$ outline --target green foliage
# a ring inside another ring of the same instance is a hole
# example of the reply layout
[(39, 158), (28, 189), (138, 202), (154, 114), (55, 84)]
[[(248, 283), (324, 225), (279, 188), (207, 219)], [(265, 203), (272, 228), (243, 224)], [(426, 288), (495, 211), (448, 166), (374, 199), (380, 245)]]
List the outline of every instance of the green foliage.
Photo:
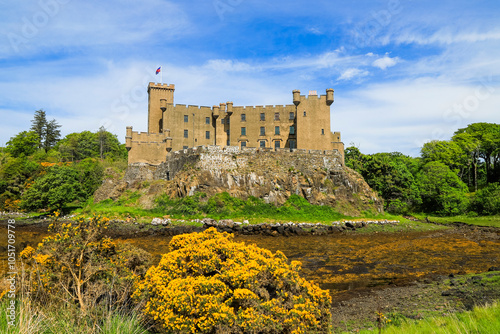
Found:
[(30, 187), (23, 193), (21, 207), (25, 210), (33, 211), (35, 210), (48, 208), (51, 209), (61, 209), (67, 204), (77, 200), (84, 200), (84, 191), (81, 182), (79, 173), (73, 168), (65, 166), (55, 166), (49, 168), (44, 175), (38, 177)]
[(323, 221), (329, 221), (344, 217), (331, 207), (327, 206), (311, 205), (307, 200), (300, 196), (293, 194), (289, 198), (282, 206), (277, 206), (273, 204), (264, 202), (264, 200), (251, 196), (246, 201), (232, 196), (226, 192), (223, 192), (206, 199), (206, 194), (202, 193), (198, 193), (193, 196), (187, 196), (183, 198), (175, 199), (171, 199), (166, 195), (159, 196), (156, 200), (156, 210), (171, 215), (175, 218), (186, 217), (184, 216), (199, 217), (208, 216), (214, 219), (231, 218), (266, 218), (282, 220)]
[(422, 211), (448, 215), (455, 215), (460, 214), (466, 211), (468, 203), (467, 191), (467, 187), (453, 171), (446, 165), (440, 162), (429, 162), (423, 166), (417, 177), (422, 198)]
[(40, 139), (36, 132), (32, 131), (23, 131), (18, 134), (14, 137), (10, 138), (6, 146), (5, 151), (15, 158), (21, 157), (25, 157), (35, 153), (38, 148)]
[[(500, 303), (496, 302), (492, 304), (480, 307), (476, 307), (471, 311), (460, 313), (452, 314), (448, 316), (436, 316), (417, 321), (412, 319), (400, 318), (395, 319), (396, 324), (384, 328), (383, 332), (387, 334), (397, 333), (414, 334), (426, 333), (441, 334), (481, 333), (500, 333)], [(359, 333), (374, 333), (370, 330), (364, 330)]]
[(407, 213), (419, 205), (421, 201), (420, 196), (420, 192), (411, 170), (415, 170), (419, 163), (416, 159), (405, 156), (398, 152), (388, 153), (380, 153), (369, 155), (362, 155), (357, 148), (353, 147), (346, 148), (346, 164), (360, 173), (371, 187), (378, 192), (381, 197), (385, 199), (385, 209), (392, 213)]
[(99, 158), (122, 159), (126, 159), (127, 155), (127, 152), (124, 146), (118, 140), (116, 136), (108, 132), (102, 127), (100, 130), (94, 133), (89, 131), (85, 131), (78, 133), (73, 133), (69, 134), (56, 145), (57, 150), (61, 153), (62, 158), (66, 161), (70, 161), (81, 160), (87, 158)]
[(471, 209), (481, 215), (495, 215), (500, 214), (500, 185), (497, 183), (491, 183), (487, 187), (480, 190), (476, 193), (471, 204)]
[(38, 147), (43, 149), (47, 152), (56, 144), (60, 137), (60, 130), (58, 129), (62, 126), (58, 124), (55, 119), (47, 122), (46, 116), (46, 112), (42, 109), (35, 111), (34, 119), (32, 121), (32, 126), (30, 130), (34, 132), (38, 135), (39, 140)]
[(459, 144), (453, 141), (440, 141), (434, 140), (424, 144), (421, 150), (421, 156), (424, 163), (435, 161), (441, 162), (445, 164), (453, 171), (458, 174), (463, 170), (467, 163), (467, 155), (465, 151), (461, 148)]
[[(456, 131), (453, 140), (460, 140), (464, 143), (467, 143), (469, 150), (473, 148), (472, 154), (475, 165), (479, 164), (479, 159), (483, 159), (481, 164), (485, 171), (485, 183), (496, 182), (500, 182), (500, 125), (492, 123), (473, 123), (464, 128), (460, 129)], [(462, 135), (465, 134), (469, 135), (469, 137), (462, 136), (457, 138), (458, 135)]]
[(42, 209), (62, 209), (67, 205), (75, 201), (84, 202), (90, 197), (101, 184), (104, 174), (103, 168), (99, 161), (91, 159), (86, 159), (76, 163), (65, 165), (55, 165), (46, 167), (34, 180), (27, 188), (22, 197), (21, 207), (25, 210), (32, 211)]
[(79, 172), (79, 179), (81, 182), (82, 190), (84, 194), (84, 199), (86, 199), (93, 195), (94, 193), (101, 184), (104, 176), (104, 169), (102, 165), (98, 160), (88, 158), (81, 161), (75, 165), (75, 169)]

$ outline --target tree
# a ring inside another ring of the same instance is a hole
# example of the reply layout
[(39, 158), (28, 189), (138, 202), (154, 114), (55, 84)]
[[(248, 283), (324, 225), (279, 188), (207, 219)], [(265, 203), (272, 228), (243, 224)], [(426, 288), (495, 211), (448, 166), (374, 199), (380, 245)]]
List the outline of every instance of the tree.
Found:
[(80, 160), (88, 158), (103, 158), (119, 159), (126, 158), (127, 152), (124, 146), (117, 139), (116, 135), (112, 134), (101, 127), (98, 132), (94, 133), (89, 131), (85, 131), (78, 133), (73, 133), (69, 134), (63, 139), (59, 141), (56, 147), (64, 158), (69, 161)]
[(31, 121), (32, 125), (30, 129), (30, 130), (35, 132), (38, 136), (40, 141), (38, 147), (38, 148), (42, 148), (42, 143), (44, 136), (46, 125), (47, 127), (46, 112), (42, 109), (35, 111), (34, 119)]
[(487, 187), (477, 191), (475, 195), (471, 204), (471, 209), (481, 215), (493, 215), (500, 214), (500, 185), (497, 183), (490, 183)]
[(459, 144), (454, 141), (442, 141), (434, 140), (424, 144), (421, 150), (421, 156), (424, 163), (427, 163), (433, 161), (437, 161), (441, 162), (445, 164), (449, 167), (461, 177), (465, 172), (467, 164), (467, 153), (461, 148)]
[(274, 254), (270, 251), (251, 245), (235, 242), (232, 234), (220, 233), (213, 227), (201, 233), (193, 233), (173, 237), (169, 245), (171, 251), (163, 255), (159, 265), (150, 268), (134, 294), (135, 298), (146, 301), (144, 313), (155, 320), (160, 328), (170, 333), (326, 333), (329, 327), (331, 298), (328, 292), (307, 281), (299, 275), (300, 262), (294, 261), (289, 264), (284, 254), (278, 251)]
[(487, 183), (498, 181), (500, 180), (500, 125), (492, 123), (473, 123), (464, 128), (460, 129), (455, 132), (455, 135), (465, 133), (469, 134), (479, 142), (478, 150), (478, 158), (483, 159), (484, 163), (486, 178)]
[(28, 156), (34, 153), (37, 149), (39, 145), (40, 139), (39, 135), (34, 131), (23, 131), (18, 134), (14, 137), (10, 138), (10, 139), (7, 143), (5, 151), (15, 158)]
[(34, 119), (31, 121), (32, 125), (30, 130), (36, 132), (40, 139), (38, 147), (44, 149), (46, 153), (55, 145), (60, 138), (60, 130), (58, 130), (61, 126), (57, 123), (55, 119), (48, 122), (46, 118), (46, 112), (41, 109), (36, 111), (35, 112)]
[(71, 167), (52, 166), (48, 168), (46, 174), (35, 179), (34, 183), (23, 193), (21, 207), (26, 210), (32, 211), (40, 209), (61, 209), (66, 205), (76, 200), (86, 200), (80, 176), (77, 170)]
[(442, 162), (432, 161), (423, 166), (417, 177), (422, 200), (422, 210), (425, 212), (449, 215), (457, 215), (465, 212), (468, 204), (467, 187), (453, 171)]
[(60, 137), (60, 132), (59, 127), (60, 129), (61, 125), (57, 124), (56, 120), (54, 119), (47, 123), (45, 130), (45, 135), (43, 145), (45, 152), (47, 152), (59, 141)]
[(452, 137), (452, 141), (456, 143), (460, 147), (466, 158), (465, 163), (466, 168), (465, 173), (462, 174), (462, 180), (467, 183), (471, 188), (472, 184), (477, 192), (477, 171), (479, 155), (479, 140), (473, 137), (471, 134), (463, 132), (456, 134)]
[(346, 166), (353, 168), (361, 174), (369, 185), (384, 199), (384, 206), (386, 210), (395, 213), (407, 213), (420, 204), (420, 193), (416, 182), (410, 169), (415, 169), (415, 164), (419, 164), (414, 159), (406, 156), (398, 152), (388, 153), (378, 153), (370, 155), (364, 155), (356, 147), (350, 147), (346, 149)]

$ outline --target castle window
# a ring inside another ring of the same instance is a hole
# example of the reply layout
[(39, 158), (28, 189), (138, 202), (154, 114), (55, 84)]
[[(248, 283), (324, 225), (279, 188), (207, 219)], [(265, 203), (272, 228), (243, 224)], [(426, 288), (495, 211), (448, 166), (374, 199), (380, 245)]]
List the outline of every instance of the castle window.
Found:
[(265, 113), (260, 113), (260, 119), (261, 121), (265, 121)]
[(260, 127), (260, 136), (265, 136), (265, 127)]
[(205, 135), (206, 139), (210, 139), (210, 131), (206, 131), (206, 137)]
[(275, 135), (279, 135), (280, 133), (280, 127), (279, 126), (275, 126)]
[(244, 141), (242, 142), (241, 143), (241, 148), (247, 147), (246, 146), (246, 142)]
[(295, 118), (295, 113), (294, 112), (290, 112), (289, 115), (289, 120), (294, 120)]
[(226, 146), (230, 146), (230, 141), (228, 140), (227, 139)]
[(261, 148), (265, 148), (266, 147), (265, 142), (263, 139), (261, 142), (260, 140), (260, 146)]
[(294, 126), (290, 126), (289, 133), (290, 135), (294, 135), (295, 133), (295, 127)]
[(227, 118), (226, 124), (230, 124), (230, 120), (231, 119)]
[(275, 113), (274, 115), (274, 119), (275, 121), (279, 121), (280, 120), (280, 116), (279, 113)]
[(188, 146), (183, 146), (183, 149), (188, 149)]
[(206, 124), (210, 124), (210, 117), (206, 117)]
[(184, 115), (184, 122), (186, 122), (187, 124), (188, 120), (188, 115)]
[(280, 148), (280, 141), (275, 141), (275, 146), (274, 144), (275, 148)]
[(290, 149), (296, 149), (296, 141), (294, 140), (290, 140), (289, 143)]
[(246, 136), (246, 127), (241, 127), (241, 136)]
[(224, 124), (225, 123), (225, 119), (221, 119), (221, 124)]
[(241, 114), (241, 120), (242, 122), (246, 121), (246, 114)]
[(303, 116), (306, 117), (306, 111), (304, 109), (303, 114)]
[(188, 130), (184, 130), (184, 138), (188, 138)]
[(324, 135), (324, 129), (321, 129), (321, 134)]

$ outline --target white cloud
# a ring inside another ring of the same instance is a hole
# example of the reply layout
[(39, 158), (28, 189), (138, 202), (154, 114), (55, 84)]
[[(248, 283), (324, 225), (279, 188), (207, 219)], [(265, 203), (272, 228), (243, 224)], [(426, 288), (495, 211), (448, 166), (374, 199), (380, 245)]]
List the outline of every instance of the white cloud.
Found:
[(342, 73), (338, 78), (338, 80), (351, 80), (355, 78), (360, 78), (365, 76), (369, 74), (367, 71), (361, 70), (357, 68), (349, 68), (342, 72)]
[(377, 67), (383, 70), (384, 70), (390, 67), (394, 66), (399, 62), (399, 58), (397, 57), (392, 58), (387, 55), (384, 56), (384, 57), (376, 59), (372, 64), (375, 67)]

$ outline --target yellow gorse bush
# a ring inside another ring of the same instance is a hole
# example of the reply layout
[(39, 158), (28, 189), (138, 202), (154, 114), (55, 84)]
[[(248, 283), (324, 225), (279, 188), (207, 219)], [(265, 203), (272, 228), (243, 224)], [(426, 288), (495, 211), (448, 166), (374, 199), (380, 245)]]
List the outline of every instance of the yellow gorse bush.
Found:
[(274, 254), (270, 251), (251, 245), (235, 242), (232, 234), (218, 232), (213, 227), (201, 233), (195, 233), (173, 237), (169, 245), (170, 252), (163, 255), (159, 264), (150, 268), (133, 295), (138, 299), (146, 299), (144, 312), (153, 319), (165, 332), (172, 333), (320, 333), (326, 332), (329, 324), (331, 299), (329, 293), (299, 276), (300, 263), (295, 261), (290, 264), (284, 254), (278, 251)]
[[(95, 216), (89, 219), (81, 218), (76, 221), (66, 223), (57, 221), (49, 225), (49, 231), (51, 235), (43, 239), (36, 249), (30, 246), (26, 247), (20, 254), (26, 266), (26, 270), (30, 278), (27, 287), (34, 300), (43, 303), (53, 302), (58, 303), (62, 302), (77, 305), (84, 314), (89, 314), (96, 310), (97, 303), (102, 300), (113, 300), (114, 305), (118, 306), (126, 302), (134, 288), (135, 281), (144, 276), (149, 264), (149, 254), (144, 251), (133, 248), (129, 245), (118, 244), (103, 234), (108, 226), (109, 219), (99, 216)], [(56, 219), (60, 214), (55, 213)]]

